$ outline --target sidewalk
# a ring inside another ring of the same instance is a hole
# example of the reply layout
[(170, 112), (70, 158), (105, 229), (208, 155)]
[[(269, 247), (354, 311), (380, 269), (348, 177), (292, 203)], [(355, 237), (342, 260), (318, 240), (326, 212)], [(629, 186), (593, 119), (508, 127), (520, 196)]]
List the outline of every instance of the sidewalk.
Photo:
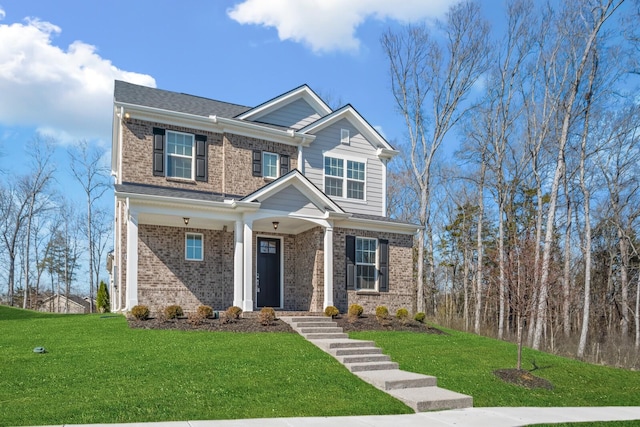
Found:
[[(187, 421), (121, 424), (103, 424), (109, 427), (244, 427), (326, 427), (328, 422), (332, 425), (347, 425), (351, 427), (443, 427), (459, 426), (482, 427), (498, 427), (519, 426), (543, 423), (590, 422), (604, 421), (637, 420), (640, 426), (640, 407), (555, 407), (551, 408), (529, 407), (495, 407), (493, 408), (473, 408), (400, 415), (332, 417), (284, 418), (223, 420), (213, 421)], [(96, 427), (101, 425), (85, 425)]]

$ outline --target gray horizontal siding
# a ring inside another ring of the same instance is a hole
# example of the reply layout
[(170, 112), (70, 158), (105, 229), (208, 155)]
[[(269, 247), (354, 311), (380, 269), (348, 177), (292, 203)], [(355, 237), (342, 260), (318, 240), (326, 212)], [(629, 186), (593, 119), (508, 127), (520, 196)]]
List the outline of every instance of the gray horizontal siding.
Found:
[(265, 200), (261, 204), (261, 209), (276, 210), (295, 213), (305, 215), (317, 216), (323, 213), (304, 195), (297, 189), (295, 187), (289, 186), (276, 194)]
[[(331, 151), (330, 155), (342, 156), (356, 160), (366, 162), (365, 202), (334, 197), (334, 199), (345, 211), (373, 215), (384, 215), (382, 207), (384, 194), (383, 187), (383, 177), (384, 169), (381, 160), (377, 157), (375, 148), (347, 121), (343, 119), (328, 127), (316, 133), (316, 138), (309, 148), (304, 148), (305, 175), (319, 188), (324, 190), (323, 159), (323, 152)], [(350, 145), (344, 145), (340, 143), (340, 137), (341, 129), (349, 129), (350, 135)]]
[(303, 99), (299, 99), (288, 104), (277, 110), (260, 117), (257, 121), (265, 123), (288, 127), (294, 129), (300, 129), (319, 119), (320, 115)]

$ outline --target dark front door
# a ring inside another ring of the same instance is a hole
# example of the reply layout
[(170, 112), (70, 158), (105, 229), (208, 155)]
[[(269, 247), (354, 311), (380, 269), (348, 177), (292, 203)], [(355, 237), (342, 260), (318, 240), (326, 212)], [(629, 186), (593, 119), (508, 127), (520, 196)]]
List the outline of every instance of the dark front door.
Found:
[(258, 237), (257, 244), (257, 307), (281, 307), (281, 276), (280, 239)]

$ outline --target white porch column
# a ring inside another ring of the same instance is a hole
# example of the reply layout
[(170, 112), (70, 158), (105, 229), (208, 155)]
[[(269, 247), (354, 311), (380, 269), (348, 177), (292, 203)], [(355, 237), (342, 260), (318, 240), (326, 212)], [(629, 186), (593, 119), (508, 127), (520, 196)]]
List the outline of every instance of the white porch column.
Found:
[(243, 284), (244, 262), (244, 237), (243, 239), (244, 223), (240, 220), (235, 221), (234, 236), (235, 245), (234, 250), (234, 293), (233, 306), (242, 307), (243, 303)]
[(256, 276), (253, 273), (253, 235), (252, 226), (253, 220), (245, 220), (244, 225), (243, 241), (244, 239), (243, 256), (243, 265), (244, 271), (243, 275), (244, 287), (244, 292), (242, 306), (243, 311), (253, 311), (253, 284)]
[(334, 305), (333, 298), (333, 224), (330, 222), (328, 227), (325, 227), (324, 238), (324, 297), (323, 308)]
[(136, 305), (138, 305), (138, 214), (135, 212), (129, 211), (127, 223), (127, 236), (126, 269), (126, 305), (125, 310), (129, 311)]

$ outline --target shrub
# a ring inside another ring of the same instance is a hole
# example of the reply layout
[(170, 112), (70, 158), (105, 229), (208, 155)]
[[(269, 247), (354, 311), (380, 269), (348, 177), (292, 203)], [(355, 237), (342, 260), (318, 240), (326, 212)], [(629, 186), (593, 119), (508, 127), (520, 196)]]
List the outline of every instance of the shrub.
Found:
[(145, 305), (137, 305), (132, 308), (131, 312), (132, 316), (138, 320), (146, 320), (150, 317), (150, 312), (149, 308)]
[(180, 317), (184, 315), (182, 308), (178, 305), (168, 305), (164, 310), (164, 314), (166, 319), (174, 319)]
[(362, 306), (357, 304), (351, 304), (348, 309), (348, 315), (351, 317), (361, 317), (363, 313), (364, 310)]
[(266, 326), (271, 325), (276, 318), (275, 310), (273, 308), (269, 307), (263, 307), (260, 312), (258, 318), (259, 322), (263, 325)]
[(409, 314), (408, 310), (404, 308), (401, 308), (397, 310), (396, 314), (396, 318), (402, 321), (408, 319), (409, 315)]
[(329, 317), (334, 318), (339, 315), (339, 310), (334, 306), (327, 306), (324, 311), (325, 316)]
[(237, 321), (240, 317), (242, 313), (242, 309), (240, 307), (234, 306), (230, 306), (225, 312), (225, 316), (223, 320), (223, 323), (229, 323)]
[(387, 307), (385, 306), (379, 306), (377, 307), (376, 308), (376, 318), (379, 320), (387, 319), (389, 316), (389, 312)]
[(414, 319), (416, 321), (422, 323), (426, 322), (425, 321), (426, 316), (424, 312), (419, 312), (415, 314)]
[(196, 313), (198, 317), (204, 318), (208, 318), (213, 317), (213, 311), (212, 307), (206, 305), (202, 305), (197, 308), (197, 312)]
[(110, 300), (108, 291), (107, 286), (104, 281), (100, 281), (99, 289), (97, 295), (96, 301), (96, 305), (98, 312), (103, 313), (108, 313), (110, 310)]

